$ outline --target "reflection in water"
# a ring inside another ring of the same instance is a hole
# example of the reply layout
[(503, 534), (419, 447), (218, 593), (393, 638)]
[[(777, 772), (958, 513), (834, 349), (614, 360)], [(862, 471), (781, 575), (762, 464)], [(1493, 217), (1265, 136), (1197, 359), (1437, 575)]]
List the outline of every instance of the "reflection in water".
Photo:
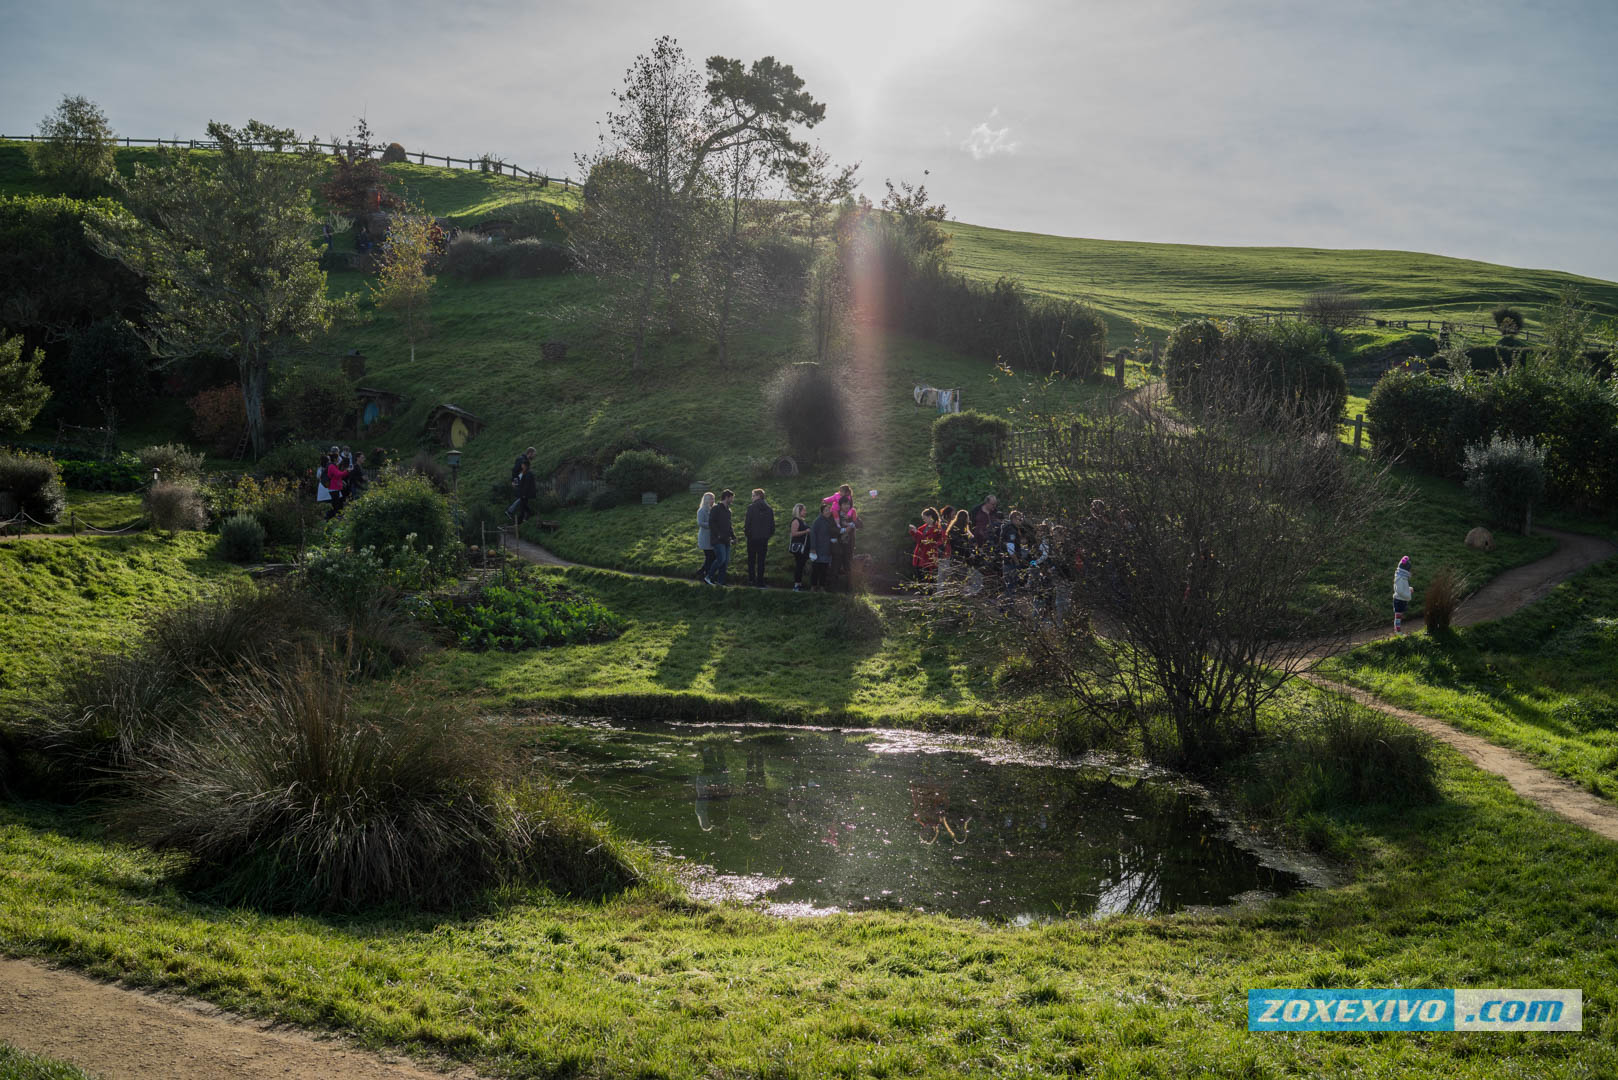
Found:
[(991, 761), (965, 743), (876, 733), (746, 727), (681, 727), (651, 723), (545, 728), (541, 744), (576, 789), (594, 799), (622, 831), (728, 875), (761, 875), (782, 880), (766, 896), (771, 902), (820, 908), (893, 907), (1009, 919), (1157, 912), (1227, 902), (1242, 893), (1288, 893), (1304, 883), (1296, 874), (1264, 865), (1257, 855), (1227, 840), (1227, 829), (1189, 794), (1161, 781), (1079, 769), (1057, 762)]

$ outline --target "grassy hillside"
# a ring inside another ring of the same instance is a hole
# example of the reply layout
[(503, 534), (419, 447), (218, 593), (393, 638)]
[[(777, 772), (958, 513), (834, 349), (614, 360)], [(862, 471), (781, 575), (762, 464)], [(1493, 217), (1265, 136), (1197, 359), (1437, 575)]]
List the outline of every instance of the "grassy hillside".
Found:
[(1184, 319), (1201, 315), (1232, 316), (1295, 308), (1310, 292), (1333, 285), (1358, 294), (1373, 312), (1399, 318), (1453, 317), (1490, 324), (1489, 310), (1503, 302), (1521, 306), (1533, 327), (1537, 311), (1569, 283), (1579, 287), (1586, 299), (1608, 314), (1618, 314), (1618, 284), (1549, 270), (1523, 269), (1416, 252), (1275, 247), (1224, 247), (1097, 240), (1009, 231), (951, 222), (953, 267), (969, 276), (987, 280), (1010, 275), (1035, 292), (1087, 300), (1109, 316), (1113, 345), (1129, 344), (1131, 322), (1138, 320), (1155, 331), (1166, 331)]

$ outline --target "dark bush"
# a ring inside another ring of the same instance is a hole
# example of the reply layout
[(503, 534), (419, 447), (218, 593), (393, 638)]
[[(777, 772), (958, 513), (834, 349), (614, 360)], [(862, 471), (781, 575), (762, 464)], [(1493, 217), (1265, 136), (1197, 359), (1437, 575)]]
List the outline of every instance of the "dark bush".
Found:
[(945, 499), (963, 506), (981, 500), (986, 493), (1005, 491), (1005, 477), (1001, 464), (1001, 456), (1011, 435), (1011, 425), (1004, 419), (969, 410), (940, 417), (933, 423), (931, 458), (939, 479), (940, 491)]
[(1304, 298), (1300, 306), (1300, 316), (1328, 333), (1340, 330), (1358, 323), (1364, 311), (1364, 304), (1356, 295), (1339, 288), (1327, 288), (1312, 292)]
[(831, 372), (812, 362), (793, 364), (782, 370), (769, 388), (768, 395), (774, 420), (784, 433), (794, 454), (805, 461), (833, 460), (847, 451), (848, 431), (846, 424), (848, 401), (844, 390)]
[(52, 459), (43, 455), (0, 453), (0, 493), (5, 493), (15, 500), (21, 511), (38, 522), (48, 524), (56, 522), (67, 505), (57, 463)]
[(300, 482), (305, 482), (312, 499), (314, 494), (314, 471), (319, 465), (322, 455), (329, 450), (329, 442), (304, 441), (283, 443), (270, 449), (254, 463), (254, 470), (261, 475), (285, 477)]
[(419, 476), (404, 476), (374, 483), (362, 498), (355, 501), (344, 514), (344, 527), (351, 549), (357, 552), (370, 546), (387, 566), (407, 538), (414, 535), (414, 551), (426, 552), (433, 565), (444, 565), (455, 558), (457, 540), (447, 501), (429, 482)]
[(540, 239), (520, 239), (510, 242), (504, 253), (508, 273), (518, 278), (528, 278), (561, 274), (573, 269), (572, 255), (565, 245)]
[(504, 274), (505, 261), (495, 249), (495, 243), (492, 239), (469, 233), (463, 233), (448, 244), (440, 269), (445, 275), (467, 281), (480, 281)]
[(300, 366), (291, 370), (278, 381), (271, 395), (269, 412), (276, 427), (285, 429), (294, 438), (314, 440), (329, 439), (336, 433), (351, 429), (356, 406), (353, 384), (341, 370), (335, 367)]
[(1501, 334), (1507, 336), (1518, 334), (1526, 325), (1522, 314), (1519, 310), (1509, 306), (1502, 305), (1494, 309), (1491, 313), (1494, 322)]
[(381, 156), (382, 163), (386, 164), (407, 162), (406, 151), (399, 142), (391, 142), (384, 150)]
[(604, 510), (611, 509), (620, 505), (624, 502), (624, 495), (616, 489), (606, 488), (595, 492), (591, 496), (588, 504), (592, 510)]
[(1107, 324), (1097, 310), (1076, 301), (1029, 296), (1016, 281), (1003, 277), (991, 286), (948, 270), (937, 259), (912, 259), (901, 236), (882, 228), (858, 247), (862, 274), (875, 274), (886, 302), (878, 312), (887, 327), (943, 344), (952, 349), (1036, 375), (1088, 376), (1099, 371), (1106, 352)]
[(115, 816), (121, 831), (135, 840), (191, 857), (191, 884), (216, 901), (282, 910), (353, 910), (390, 901), (441, 909), (471, 900), (485, 889), (508, 883), (541, 883), (565, 893), (596, 897), (629, 886), (639, 876), (629, 860), (555, 790), (513, 785), (507, 761), (492, 752), (483, 725), (446, 695), (401, 686), (373, 705), (357, 706), (335, 665), (308, 660), (289, 670), (259, 669), (229, 680), (200, 705), (201, 722), (191, 733), (161, 739), (149, 758), (125, 771), (126, 797)]
[(121, 455), (118, 459), (110, 461), (96, 461), (61, 459), (57, 461), (62, 482), (69, 487), (85, 491), (131, 492), (139, 490), (151, 475), (149, 470), (144, 470), (140, 462), (129, 455)]
[(154, 528), (171, 532), (201, 530), (207, 525), (207, 512), (201, 488), (189, 483), (172, 483), (163, 481), (150, 486), (143, 497), (143, 509), (150, 518)]
[(417, 452), (404, 468), (408, 473), (422, 478), (429, 482), (435, 490), (441, 493), (448, 493), (451, 483), (450, 471), (431, 453), (423, 449)]
[(142, 479), (148, 479), (154, 469), (158, 470), (161, 479), (176, 483), (182, 479), (199, 480), (203, 476), (205, 456), (202, 452), (194, 452), (178, 442), (144, 447), (135, 452), (139, 466), (144, 475)]
[[(67, 355), (55, 369), (52, 376), (62, 403), (82, 414), (95, 415), (97, 399), (111, 400), (125, 416), (149, 403), (154, 395), (151, 352), (123, 321), (115, 319), (100, 319), (90, 324), (73, 330), (69, 339)], [(47, 356), (53, 351), (52, 344), (46, 344)]]
[(1474, 443), (1466, 448), (1464, 458), (1465, 486), (1493, 522), (1521, 529), (1526, 533), (1532, 509), (1542, 496), (1546, 486), (1545, 467), (1546, 454), (1531, 438), (1515, 439), (1495, 433), (1487, 442)]
[(222, 556), (229, 561), (240, 563), (256, 562), (262, 559), (266, 537), (266, 530), (255, 515), (243, 511), (223, 520), (220, 526), (219, 546)]
[(1165, 347), (1163, 363), (1165, 375), (1170, 391), (1177, 401), (1200, 397), (1199, 387), (1203, 380), (1212, 376), (1222, 350), (1223, 333), (1219, 324), (1211, 320), (1201, 319), (1184, 323), (1172, 332)]
[(1549, 502), (1583, 511), (1603, 512), (1618, 505), (1618, 384), (1576, 368), (1530, 363), (1515, 365), (1478, 384), (1478, 408), (1488, 416), (1489, 424), (1472, 442), (1493, 431), (1522, 439), (1531, 437), (1545, 453), (1546, 498)]
[(1431, 474), (1458, 480), (1465, 446), (1487, 435), (1487, 422), (1469, 384), (1399, 368), (1388, 372), (1377, 382), (1365, 411), (1375, 451)]
[(605, 471), (603, 478), (610, 486), (628, 497), (636, 497), (645, 492), (654, 492), (662, 497), (687, 489), (692, 480), (692, 469), (686, 463), (674, 460), (654, 451), (638, 450), (625, 450), (616, 457)]
[(500, 485), (501, 498), (506, 500), (498, 507), (486, 501), (480, 501), (472, 504), (463, 511), (460, 522), (460, 535), (462, 542), (468, 545), (479, 545), (485, 543), (498, 543), (499, 529), (507, 523), (502, 507), (510, 502), (510, 488), (506, 485)]

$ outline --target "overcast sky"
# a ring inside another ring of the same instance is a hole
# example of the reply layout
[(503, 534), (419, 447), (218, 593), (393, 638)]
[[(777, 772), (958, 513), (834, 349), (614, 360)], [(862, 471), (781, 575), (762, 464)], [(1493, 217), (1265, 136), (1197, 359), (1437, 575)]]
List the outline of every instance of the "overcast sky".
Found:
[(380, 137), (443, 155), (499, 154), (523, 166), (572, 175), (574, 153), (589, 149), (626, 66), (661, 33), (673, 34), (697, 64), (713, 53), (749, 60), (768, 54), (793, 65), (828, 112), (813, 136), (841, 161), (861, 161), (866, 192), (879, 195), (883, 177), (921, 179), (959, 221), (1075, 236), (1174, 242), (1408, 249), (1618, 278), (1618, 0), (1375, 0), (1073, 0), (1056, 3), (983, 0), (710, 0), (706, 3), (371, 0), (0, 0), (8, 35), (0, 80), (0, 131), (29, 133), (64, 94), (84, 94), (101, 104), (118, 133), (139, 137), (199, 136), (207, 121), (261, 119), (324, 138), (347, 131), (362, 112)]

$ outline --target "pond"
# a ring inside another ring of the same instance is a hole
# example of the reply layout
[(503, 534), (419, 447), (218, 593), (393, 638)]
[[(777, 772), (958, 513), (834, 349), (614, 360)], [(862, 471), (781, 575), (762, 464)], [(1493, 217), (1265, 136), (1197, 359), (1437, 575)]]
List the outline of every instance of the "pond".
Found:
[(622, 834), (660, 848), (693, 868), (692, 882), (703, 895), (757, 899), (782, 915), (887, 907), (1018, 922), (1121, 913), (1148, 914), (1253, 901), (1323, 882), (1324, 869), (1256, 842), (1248, 832), (1215, 815), (1200, 789), (1149, 770), (1043, 753), (1000, 741), (896, 731), (597, 721), (547, 726), (534, 744), (535, 755), (596, 804)]

